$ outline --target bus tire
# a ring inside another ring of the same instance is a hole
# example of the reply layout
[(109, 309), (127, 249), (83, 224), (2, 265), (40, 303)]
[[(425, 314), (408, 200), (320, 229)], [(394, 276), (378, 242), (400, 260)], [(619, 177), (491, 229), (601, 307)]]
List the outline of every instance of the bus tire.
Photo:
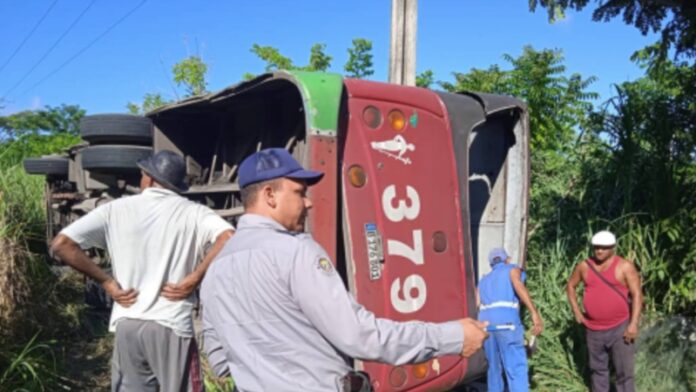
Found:
[(26, 172), (30, 174), (35, 174), (55, 176), (67, 177), (69, 168), (69, 159), (66, 157), (60, 157), (56, 156), (54, 157), (28, 158), (23, 161), (23, 165)]
[(150, 145), (152, 142), (152, 124), (149, 118), (140, 116), (125, 114), (99, 114), (83, 117), (80, 121), (80, 130), (82, 138), (92, 144), (106, 144), (113, 143)]
[(98, 145), (96, 146), (89, 146), (80, 151), (81, 157), (82, 168), (86, 170), (102, 173), (112, 173), (135, 172), (140, 170), (136, 163), (139, 160), (149, 157), (152, 153), (152, 148), (144, 146), (118, 145)]

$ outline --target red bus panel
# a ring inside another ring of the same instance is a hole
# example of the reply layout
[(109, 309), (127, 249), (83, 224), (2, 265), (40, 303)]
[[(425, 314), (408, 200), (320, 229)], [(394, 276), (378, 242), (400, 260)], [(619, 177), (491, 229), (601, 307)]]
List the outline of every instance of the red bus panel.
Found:
[[(459, 319), (468, 316), (468, 302), (466, 286), (470, 280), (465, 275), (468, 250), (461, 224), (459, 189), (451, 136), (446, 113), (438, 96), (429, 90), (348, 79), (345, 83), (349, 118), (347, 129), (342, 129), (342, 180), (344, 232), (350, 287), (357, 300), (380, 317), (403, 321), (416, 320), (439, 322)], [(368, 362), (360, 364), (371, 375), (377, 391), (416, 390), (451, 387), (463, 378), (466, 371), (466, 360), (457, 355), (430, 360), (425, 364), (396, 367)]]

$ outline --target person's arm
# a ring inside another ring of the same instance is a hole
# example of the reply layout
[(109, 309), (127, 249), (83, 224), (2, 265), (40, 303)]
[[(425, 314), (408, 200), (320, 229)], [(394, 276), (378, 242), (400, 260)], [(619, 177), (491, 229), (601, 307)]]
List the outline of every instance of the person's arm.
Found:
[(416, 321), (400, 322), (379, 318), (356, 302), (346, 290), (340, 277), (323, 251), (313, 243), (308, 245), (300, 245), (300, 250), (293, 260), (293, 265), (290, 280), (290, 288), (293, 296), (305, 315), (319, 332), (341, 352), (353, 358), (384, 362), (397, 365), (424, 361), (435, 356), (450, 355), (470, 355), (481, 347), (483, 341), (487, 335), (483, 330), (484, 324), (471, 319), (441, 323), (428, 323)]
[(77, 243), (67, 236), (63, 234), (59, 234), (53, 241), (51, 247), (51, 253), (61, 261), (98, 282), (113, 299), (120, 305), (124, 307), (130, 307), (136, 300), (138, 292), (132, 288), (125, 290), (110, 276), (90, 259), (88, 255), (83, 251)]
[(638, 337), (638, 330), (641, 314), (643, 301), (640, 275), (638, 273), (633, 263), (629, 261), (624, 261), (623, 273), (632, 299), (631, 319), (624, 333), (624, 339), (628, 342), (632, 342)]
[(203, 320), (203, 328), (202, 330), (204, 351), (206, 352), (209, 363), (213, 371), (218, 378), (225, 377), (230, 375), (230, 371), (224, 349), (215, 330), (204, 313)]
[(234, 230), (230, 229), (219, 234), (210, 250), (194, 270), (178, 283), (167, 282), (162, 288), (161, 295), (165, 298), (172, 301), (183, 300), (189, 297), (202, 280), (209, 266), (228, 240), (234, 234)]
[(535, 335), (539, 335), (543, 330), (544, 325), (539, 313), (533, 302), (529, 293), (522, 281), (522, 271), (518, 268), (513, 268), (510, 272), (510, 277), (515, 291), (518, 297), (531, 313), (533, 325), (532, 333)]
[(585, 320), (584, 314), (580, 309), (577, 299), (576, 286), (582, 281), (582, 277), (581, 266), (585, 263), (579, 263), (574, 269), (570, 277), (566, 286), (566, 292), (573, 312), (576, 320), (579, 323), (584, 324)]

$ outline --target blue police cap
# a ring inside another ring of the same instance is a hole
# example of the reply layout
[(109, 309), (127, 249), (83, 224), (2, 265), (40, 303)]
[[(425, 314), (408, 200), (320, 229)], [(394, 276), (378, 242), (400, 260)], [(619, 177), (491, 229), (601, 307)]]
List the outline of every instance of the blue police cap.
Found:
[(495, 248), (490, 251), (488, 258), (489, 262), (491, 266), (500, 262), (505, 262), (509, 257), (507, 253), (504, 248)]
[(288, 151), (282, 148), (269, 148), (257, 152), (244, 159), (239, 168), (239, 184), (242, 188), (251, 184), (283, 177), (293, 179), (304, 180), (309, 185), (313, 185), (320, 181), (324, 173), (316, 171), (306, 170), (296, 161)]

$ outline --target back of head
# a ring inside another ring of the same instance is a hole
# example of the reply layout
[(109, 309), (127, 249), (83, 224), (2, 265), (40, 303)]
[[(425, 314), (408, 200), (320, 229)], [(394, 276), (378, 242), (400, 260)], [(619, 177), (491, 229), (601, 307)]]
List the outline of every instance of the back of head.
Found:
[(179, 193), (184, 192), (188, 189), (188, 185), (185, 183), (186, 167), (183, 157), (175, 152), (168, 150), (162, 150), (148, 158), (139, 160), (137, 164), (144, 172), (156, 182), (163, 187)]
[(500, 263), (505, 263), (509, 257), (507, 253), (504, 248), (493, 248), (489, 253), (488, 259), (489, 261), (490, 266), (493, 266)]

